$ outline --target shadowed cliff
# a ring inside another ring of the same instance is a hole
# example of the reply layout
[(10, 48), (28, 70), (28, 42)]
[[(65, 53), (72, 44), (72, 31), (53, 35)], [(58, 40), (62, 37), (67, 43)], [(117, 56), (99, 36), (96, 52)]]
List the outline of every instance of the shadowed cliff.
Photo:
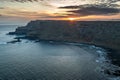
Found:
[(35, 20), (37, 21), (32, 21), (27, 24), (26, 26), (22, 27), (18, 27), (15, 32), (9, 33), (12, 34), (25, 35), (26, 37), (26, 38), (38, 40), (47, 40), (60, 41), (77, 42), (89, 43), (93, 44), (100, 45), (112, 48), (119, 49), (120, 49), (120, 22), (118, 21), (84, 21), (86, 22), (78, 21), (74, 22), (66, 21), (50, 21), (44, 20), (46, 21), (39, 20)]

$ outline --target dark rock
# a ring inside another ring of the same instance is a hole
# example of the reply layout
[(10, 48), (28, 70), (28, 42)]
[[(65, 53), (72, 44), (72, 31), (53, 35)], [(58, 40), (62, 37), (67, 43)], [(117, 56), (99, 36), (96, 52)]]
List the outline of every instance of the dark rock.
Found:
[(118, 76), (120, 76), (120, 70), (118, 70), (114, 72), (113, 75)]
[(120, 70), (118, 70), (114, 71), (106, 70), (104, 72), (109, 75), (120, 76)]
[(105, 70), (104, 72), (109, 75), (113, 75), (109, 70)]
[(28, 39), (24, 36), (22, 37), (16, 37), (13, 39)]
[(6, 35), (15, 35), (15, 32), (10, 32)]
[(27, 25), (22, 27), (18, 27), (15, 32), (9, 34), (26, 35), (26, 39), (27, 38), (35, 40), (42, 40), (40, 39), (47, 40), (53, 40), (60, 41), (77, 42), (82, 42), (94, 44), (99, 45), (107, 46), (107, 47), (120, 49), (120, 22), (118, 21), (86, 21), (84, 22), (80, 21), (72, 22), (72, 23), (68, 21), (57, 21), (41, 20), (35, 20), (37, 21), (32, 21), (27, 24)]
[(20, 41), (22, 40), (19, 39), (15, 40), (8, 42), (6, 43), (11, 43), (22, 42)]

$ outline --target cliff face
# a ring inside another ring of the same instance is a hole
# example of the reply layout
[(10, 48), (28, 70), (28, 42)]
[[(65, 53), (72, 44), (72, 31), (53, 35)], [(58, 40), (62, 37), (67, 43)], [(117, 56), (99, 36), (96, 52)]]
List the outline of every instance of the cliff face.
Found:
[(29, 23), (24, 27), (20, 27), (16, 29), (15, 34), (22, 34), (20, 33), (27, 35), (25, 36), (31, 39), (35, 39), (42, 40), (40, 39), (45, 40), (50, 40), (65, 41), (77, 41), (79, 38), (79, 30), (76, 26), (72, 26), (77, 24), (75, 23), (73, 23), (65, 21), (32, 21)]
[(61, 21), (44, 21), (38, 20), (36, 21), (32, 21), (28, 23), (25, 27), (21, 27), (17, 28), (15, 32), (13, 33), (18, 34), (22, 34), (26, 35), (27, 38), (41, 40), (41, 39), (44, 40), (49, 40), (62, 41), (79, 42), (84, 42), (103, 45), (109, 45), (107, 46), (112, 47), (119, 48), (120, 50), (120, 23), (119, 21), (114, 22), (110, 21), (99, 21), (89, 22), (91, 21), (84, 22), (76, 21), (78, 22)]
[(89, 24), (86, 25), (88, 26), (82, 27), (81, 26), (80, 30), (81, 39), (85, 39), (83, 40), (85, 41), (101, 45), (106, 45), (112, 48), (115, 48), (120, 49), (120, 22), (92, 22)]

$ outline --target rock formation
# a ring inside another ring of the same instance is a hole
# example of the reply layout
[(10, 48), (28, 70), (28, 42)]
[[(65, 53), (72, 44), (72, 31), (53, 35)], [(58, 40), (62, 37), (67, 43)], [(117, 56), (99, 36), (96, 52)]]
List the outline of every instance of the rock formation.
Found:
[(91, 43), (94, 44), (106, 46), (108, 47), (120, 49), (120, 21), (78, 21), (74, 22), (66, 21), (60, 21), (44, 20), (35, 20), (37, 21), (32, 21), (27, 24), (26, 26), (22, 27), (18, 27), (15, 32), (10, 32), (10, 34), (25, 35), (26, 37), (26, 38), (38, 40), (47, 40), (60, 41), (77, 42)]

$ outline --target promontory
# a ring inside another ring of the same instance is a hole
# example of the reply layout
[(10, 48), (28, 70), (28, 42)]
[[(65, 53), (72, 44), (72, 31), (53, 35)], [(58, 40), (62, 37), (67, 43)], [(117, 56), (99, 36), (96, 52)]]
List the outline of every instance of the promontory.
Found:
[(112, 48), (119, 49), (120, 49), (120, 21), (62, 21), (46, 20), (36, 20), (34, 21), (30, 21), (26, 26), (18, 27), (15, 32), (11, 32), (8, 34), (25, 35), (26, 38), (31, 39), (39, 40), (44, 40), (61, 41), (71, 42), (88, 43), (93, 44), (100, 45)]

